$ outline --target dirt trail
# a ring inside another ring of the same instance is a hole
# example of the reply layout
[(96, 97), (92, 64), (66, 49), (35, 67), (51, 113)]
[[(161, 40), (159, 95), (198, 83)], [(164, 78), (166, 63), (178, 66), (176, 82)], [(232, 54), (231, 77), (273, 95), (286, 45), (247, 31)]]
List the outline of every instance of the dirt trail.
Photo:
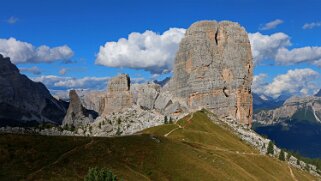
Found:
[(86, 147), (90, 145), (94, 142), (94, 139), (91, 139), (91, 141), (87, 143), (77, 146), (70, 150), (62, 154), (53, 162), (49, 164), (42, 167), (34, 172), (30, 173), (26, 178), (28, 179), (26, 180), (32, 180), (33, 176), (34, 176), (38, 173), (42, 171), (44, 169), (56, 164), (64, 158), (68, 156), (68, 155), (76, 150), (81, 147)]
[[(168, 132), (169, 133), (164, 134), (165, 137), (167, 137), (173, 132), (179, 129), (184, 129), (185, 127), (186, 126), (183, 127), (176, 122), (175, 125), (179, 126), (177, 127), (179, 128), (175, 128)], [(189, 123), (192, 118), (193, 120), (194, 113), (192, 113), (190, 117), (187, 121)]]
[(289, 170), (290, 170), (290, 174), (292, 178), (294, 181), (298, 181), (293, 173), (293, 172), (290, 166), (288, 166)]

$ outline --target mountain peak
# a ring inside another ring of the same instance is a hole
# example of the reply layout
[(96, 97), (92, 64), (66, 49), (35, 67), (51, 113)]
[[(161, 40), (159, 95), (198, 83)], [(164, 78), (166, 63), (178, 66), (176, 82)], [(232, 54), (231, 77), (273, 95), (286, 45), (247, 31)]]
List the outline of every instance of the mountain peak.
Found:
[(321, 97), (321, 89), (313, 96)]

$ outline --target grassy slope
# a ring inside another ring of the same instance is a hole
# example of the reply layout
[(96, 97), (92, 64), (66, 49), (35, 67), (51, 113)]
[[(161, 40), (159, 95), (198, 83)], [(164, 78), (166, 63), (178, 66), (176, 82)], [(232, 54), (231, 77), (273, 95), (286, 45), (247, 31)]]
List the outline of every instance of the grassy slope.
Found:
[[(203, 112), (197, 112), (180, 120), (177, 124), (157, 126), (144, 131), (139, 135), (110, 138), (89, 138), (55, 137), (16, 135), (0, 135), (0, 142), (0, 180), (34, 179), (39, 180), (81, 180), (87, 172), (88, 168), (96, 166), (110, 168), (120, 177), (126, 180), (292, 180), (290, 170), (287, 164), (267, 156), (263, 156), (228, 131), (212, 123)], [(297, 180), (311, 180), (316, 179), (307, 173), (291, 168)], [(170, 132), (168, 136), (163, 136)]]

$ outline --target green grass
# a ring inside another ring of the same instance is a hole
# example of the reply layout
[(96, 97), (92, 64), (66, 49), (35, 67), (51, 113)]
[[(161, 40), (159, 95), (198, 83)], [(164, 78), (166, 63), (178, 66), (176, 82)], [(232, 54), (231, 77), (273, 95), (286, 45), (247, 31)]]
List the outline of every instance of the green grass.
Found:
[[(193, 119), (190, 114), (177, 122), (182, 128), (175, 124), (168, 124), (147, 129), (137, 135), (109, 138), (62, 137), (33, 136), (4, 134), (0, 136), (0, 163), (0, 180), (82, 180), (89, 168), (94, 167), (106, 168), (112, 170), (115, 175), (124, 180), (292, 180), (287, 164), (271, 157), (265, 155), (261, 155), (254, 149), (229, 132), (226, 128), (220, 127), (209, 120), (203, 110), (193, 114)], [(317, 180), (308, 173), (292, 168), (294, 174), (298, 180)], [(163, 136), (174, 129), (167, 137)]]

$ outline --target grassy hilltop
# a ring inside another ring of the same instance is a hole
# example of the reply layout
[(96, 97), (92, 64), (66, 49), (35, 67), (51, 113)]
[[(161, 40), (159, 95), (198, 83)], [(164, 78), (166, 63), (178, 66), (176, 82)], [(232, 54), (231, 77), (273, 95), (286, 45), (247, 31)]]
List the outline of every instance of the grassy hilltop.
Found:
[(104, 167), (110, 169), (120, 178), (127, 180), (318, 180), (307, 172), (296, 169), (274, 158), (261, 154), (253, 148), (242, 141), (238, 137), (212, 122), (203, 111), (198, 111), (187, 116), (176, 123), (163, 125), (147, 129), (136, 135), (108, 138), (70, 137), (57, 137), (5, 134), (0, 136), (0, 180), (82, 180), (90, 167)]

